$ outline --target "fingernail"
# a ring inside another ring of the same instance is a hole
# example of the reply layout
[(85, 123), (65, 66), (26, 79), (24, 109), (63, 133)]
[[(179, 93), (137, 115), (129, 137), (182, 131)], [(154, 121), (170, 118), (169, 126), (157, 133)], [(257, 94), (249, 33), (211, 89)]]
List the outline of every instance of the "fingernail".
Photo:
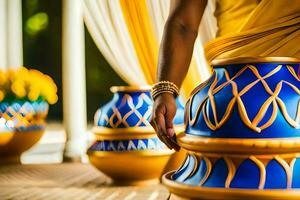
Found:
[(172, 138), (175, 134), (175, 132), (173, 128), (167, 128), (167, 134), (169, 138)]

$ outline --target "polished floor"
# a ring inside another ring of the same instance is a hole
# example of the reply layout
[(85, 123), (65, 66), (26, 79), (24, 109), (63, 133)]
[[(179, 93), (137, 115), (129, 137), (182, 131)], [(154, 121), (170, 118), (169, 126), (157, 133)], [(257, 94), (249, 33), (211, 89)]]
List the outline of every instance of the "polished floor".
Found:
[[(170, 199), (170, 193), (161, 185), (135, 187), (115, 186), (111, 184), (111, 180), (102, 173), (89, 164), (87, 159), (82, 163), (61, 163), (65, 140), (65, 134), (60, 123), (50, 123), (45, 134), (38, 144), (22, 155), (21, 160), (24, 165), (4, 165), (0, 166), (0, 200), (72, 200), (124, 200), (165, 200)], [(88, 141), (92, 141), (92, 135), (89, 131), (87, 134)]]
[(90, 165), (88, 164), (43, 164), (31, 165), (12, 165), (0, 166), (0, 200), (41, 200), (45, 199), (54, 200), (99, 200), (117, 200), (121, 199), (128, 200), (165, 200), (169, 199), (169, 193), (163, 186), (159, 185), (143, 187), (126, 187), (114, 186), (110, 184), (111, 181), (103, 174)]

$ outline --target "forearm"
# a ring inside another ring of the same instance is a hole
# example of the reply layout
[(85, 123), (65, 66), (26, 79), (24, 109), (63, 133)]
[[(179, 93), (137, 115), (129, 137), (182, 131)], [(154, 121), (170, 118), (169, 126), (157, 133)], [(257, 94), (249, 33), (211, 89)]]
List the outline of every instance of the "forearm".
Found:
[[(163, 38), (160, 49), (158, 68), (158, 81), (170, 81), (180, 87), (187, 73), (192, 56), (194, 43), (197, 36), (198, 29), (205, 6), (206, 6), (207, 0), (172, 0), (171, 2), (170, 13), (166, 25), (165, 25)], [(176, 137), (173, 125), (173, 121), (177, 108), (174, 97), (178, 93), (177, 89), (173, 84), (167, 83), (168, 89), (166, 92), (164, 87), (156, 88), (162, 84), (167, 84), (162, 82), (153, 86), (152, 91), (152, 96), (154, 100), (153, 111), (151, 118), (151, 124), (157, 133), (158, 137), (171, 149), (179, 150), (180, 148), (176, 142)]]
[(197, 33), (185, 30), (179, 23), (172, 22), (166, 24), (165, 30), (159, 55), (158, 76), (158, 81), (166, 80), (170, 81), (174, 83), (179, 87), (180, 87), (187, 73), (192, 56), (194, 43), (197, 36)]
[(175, 83), (179, 87), (180, 87), (187, 73), (191, 60), (193, 52), (194, 43), (197, 37), (198, 28), (204, 9), (206, 5), (206, 1), (196, 0), (202, 4), (198, 6), (198, 10), (197, 16), (190, 16), (194, 22), (189, 21), (180, 5), (178, 7), (178, 12), (175, 7), (172, 14), (171, 13), (165, 26), (164, 31), (162, 42), (160, 48), (159, 54), (158, 75), (158, 81), (166, 80)]

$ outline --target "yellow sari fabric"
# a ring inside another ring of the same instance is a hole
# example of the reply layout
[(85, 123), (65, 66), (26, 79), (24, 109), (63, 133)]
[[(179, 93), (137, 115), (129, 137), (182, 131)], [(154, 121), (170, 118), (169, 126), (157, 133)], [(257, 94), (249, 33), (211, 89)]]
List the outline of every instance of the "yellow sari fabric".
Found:
[(206, 56), (209, 63), (214, 59), (235, 57), (254, 56), (287, 56), (300, 58), (300, 0), (290, 0), (286, 1), (282, 0), (240, 0), (236, 1), (228, 0), (219, 0), (215, 14), (218, 22), (219, 31), (218, 31), (216, 39), (206, 44), (205, 49)]

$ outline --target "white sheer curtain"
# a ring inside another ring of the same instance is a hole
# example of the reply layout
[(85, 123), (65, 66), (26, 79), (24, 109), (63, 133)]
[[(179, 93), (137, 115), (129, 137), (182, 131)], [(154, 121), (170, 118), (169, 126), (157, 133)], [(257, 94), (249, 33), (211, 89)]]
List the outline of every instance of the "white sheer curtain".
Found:
[[(99, 49), (116, 72), (130, 85), (142, 85), (147, 84), (147, 82), (140, 67), (139, 61), (136, 55), (134, 47), (122, 13), (122, 9), (120, 5), (120, 0), (84, 0), (84, 14), (87, 27)], [(207, 41), (215, 37), (216, 29), (216, 23), (213, 14), (215, 4), (215, 0), (210, 0), (204, 14), (199, 30), (199, 36), (195, 44), (194, 55), (194, 59), (197, 65), (197, 75), (196, 73), (194, 80), (200, 79), (197, 81), (205, 80), (209, 76), (204, 55), (203, 44)], [(149, 13), (152, 20), (154, 30), (157, 41), (161, 40), (164, 24), (168, 15), (170, 0), (146, 0)]]
[(5, 70), (11, 68), (20, 68), (23, 64), (23, 41), (22, 36), (23, 38), (22, 27), (22, 0), (0, 0), (0, 58), (0, 69)]
[(147, 83), (142, 71), (139, 67), (139, 63), (124, 19), (120, 5), (119, 0), (84, 0), (84, 16), (87, 27), (95, 42), (99, 49), (110, 64), (113, 68), (128, 84), (133, 85), (146, 85)]

